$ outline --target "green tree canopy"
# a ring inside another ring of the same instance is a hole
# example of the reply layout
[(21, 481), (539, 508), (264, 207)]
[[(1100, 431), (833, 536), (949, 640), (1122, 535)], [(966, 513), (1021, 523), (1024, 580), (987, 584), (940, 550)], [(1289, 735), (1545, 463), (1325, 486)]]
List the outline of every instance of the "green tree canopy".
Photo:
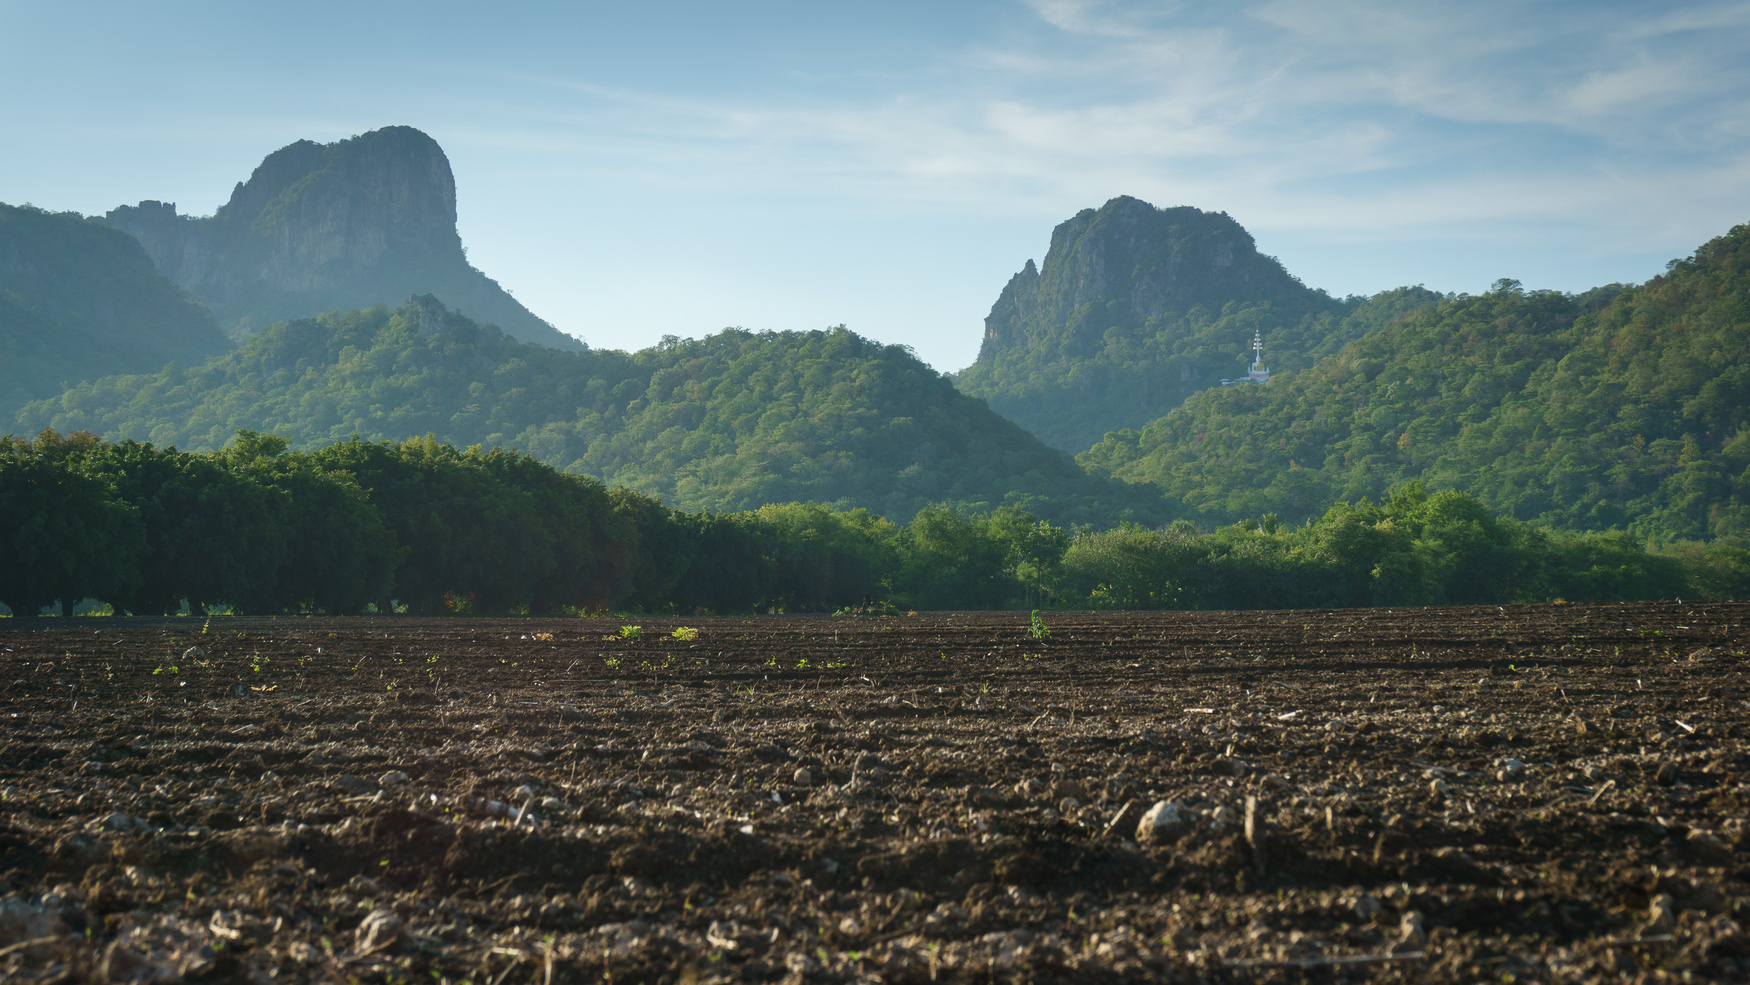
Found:
[(1396, 317), (1305, 372), (1266, 385), (1205, 392), (1142, 430), (1114, 432), (1078, 459), (1094, 472), (1154, 484), (1192, 516), (1218, 522), (1275, 511), (1292, 523), (1317, 515), (1332, 501), (1374, 498), (1411, 479), (1477, 496), (1508, 517), (1569, 530), (1629, 529), (1644, 537), (1691, 539), (1750, 535), (1750, 248), (1750, 227), (1739, 226), (1643, 286), (1602, 288), (1581, 296), (1522, 290), (1510, 283), (1486, 295), (1447, 298)]
[(447, 445), (513, 448), (564, 471), (631, 488), (688, 511), (739, 511), (804, 500), (843, 510), (863, 508), (901, 523), (930, 502), (985, 509), (1014, 504), (1062, 523), (1159, 518), (1165, 507), (1152, 491), (1088, 476), (1072, 461), (964, 394), (902, 347), (877, 344), (843, 329), (767, 334), (730, 329), (701, 340), (671, 340), (642, 352), (565, 352), (520, 344), (421, 298), (393, 312), (383, 307), (273, 325), (238, 350), (198, 368), (103, 379), (31, 405), (19, 416), (19, 428), (38, 423), (201, 450), (221, 449), (238, 429), (285, 435), (293, 448), (311, 449), (351, 439), (398, 440), (428, 433)]

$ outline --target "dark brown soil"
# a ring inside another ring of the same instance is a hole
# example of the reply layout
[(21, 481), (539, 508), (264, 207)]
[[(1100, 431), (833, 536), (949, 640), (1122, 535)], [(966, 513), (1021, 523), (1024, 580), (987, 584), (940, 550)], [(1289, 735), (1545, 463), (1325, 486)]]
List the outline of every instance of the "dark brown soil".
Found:
[[(1750, 979), (1750, 867), (1745, 604), (1657, 604), (1313, 612), (1046, 615), (1050, 639), (1032, 638), (1025, 613), (641, 620), (643, 639), (618, 639), (619, 621), (414, 619), (6, 620), (1, 625), (0, 975), (20, 980), (521, 982), (1371, 980), (1465, 982)], [(1158, 829), (1136, 821), (1159, 801), (1171, 802)]]

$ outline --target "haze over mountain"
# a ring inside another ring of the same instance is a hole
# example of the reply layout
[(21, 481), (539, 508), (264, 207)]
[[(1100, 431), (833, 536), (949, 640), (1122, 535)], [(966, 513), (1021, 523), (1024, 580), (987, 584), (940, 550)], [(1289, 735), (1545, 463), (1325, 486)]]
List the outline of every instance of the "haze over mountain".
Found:
[(125, 233), (78, 215), (0, 204), (0, 413), (8, 417), (25, 401), (54, 395), (71, 384), (110, 374), (152, 372), (172, 361), (199, 363), (230, 346), (205, 307), (191, 300), (158, 273), (140, 245)]
[(1447, 296), (1399, 315), (1306, 371), (1262, 386), (1209, 390), (1141, 429), (1116, 431), (1078, 460), (1098, 472), (1158, 485), (1193, 516), (1217, 522), (1274, 513), (1293, 523), (1321, 512), (1334, 500), (1379, 496), (1409, 478), (1474, 494), (1503, 515), (1572, 530), (1627, 529), (1658, 538), (1743, 538), (1750, 535), (1750, 226), (1739, 225), (1640, 287), (1605, 286), (1580, 295), (1525, 290), (1505, 279), (1483, 296)]
[(1161, 209), (1124, 195), (1057, 225), (1041, 267), (1030, 261), (1009, 282), (989, 312), (977, 361), (956, 376), (962, 391), (985, 398), (993, 409), (1063, 450), (1079, 453), (1110, 430), (1139, 426), (1177, 406), (1190, 394), (1246, 373), (1254, 331), (1263, 335), (1268, 365), (1275, 371), (1300, 369), (1342, 343), (1345, 315), (1354, 307), (1302, 284), (1275, 259), (1259, 253), (1250, 234), (1229, 216), (1188, 207)]
[(135, 438), (189, 450), (222, 448), (239, 428), (279, 434), (306, 449), (359, 436), (397, 440), (429, 433), (461, 447), (478, 443), (519, 448), (557, 467), (658, 496), (672, 507), (689, 510), (738, 510), (801, 499), (846, 508), (863, 507), (902, 522), (930, 503), (1021, 505), (1057, 522), (1161, 521), (1167, 513), (1153, 490), (1086, 475), (1072, 459), (995, 414), (901, 347), (871, 342), (841, 328), (811, 332), (755, 333), (733, 328), (699, 340), (674, 340), (634, 353), (605, 350), (564, 352), (515, 341), (422, 296), (392, 311), (384, 306), (276, 324), (201, 367), (102, 379), (28, 406), (15, 420), (17, 432), (90, 430), (107, 439)]
[(482, 323), (496, 324), (513, 338), (563, 349), (581, 349), (583, 345), (530, 312), (494, 281), (469, 264), (456, 227), (456, 187), (448, 159), (434, 139), (411, 127), (391, 126), (327, 145), (301, 139), (269, 155), (210, 218), (179, 215), (174, 204), (149, 200), (109, 211), (107, 221), (139, 239), (159, 271), (211, 308), (225, 331), (238, 340), (280, 320), (400, 301), (426, 292)]

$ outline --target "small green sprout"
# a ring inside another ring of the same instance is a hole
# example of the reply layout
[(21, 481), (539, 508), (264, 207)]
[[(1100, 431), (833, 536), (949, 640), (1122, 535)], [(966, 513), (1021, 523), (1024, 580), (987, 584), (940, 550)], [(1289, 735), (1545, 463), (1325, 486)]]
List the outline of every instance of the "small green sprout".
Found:
[(1040, 614), (1040, 610), (1032, 610), (1031, 619), (1028, 635), (1034, 639), (1039, 640), (1049, 639), (1051, 634)]

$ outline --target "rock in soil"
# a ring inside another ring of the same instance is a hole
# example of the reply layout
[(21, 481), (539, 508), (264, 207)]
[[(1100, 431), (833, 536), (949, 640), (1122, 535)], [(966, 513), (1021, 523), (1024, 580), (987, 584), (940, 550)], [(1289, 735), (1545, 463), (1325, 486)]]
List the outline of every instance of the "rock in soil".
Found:
[(399, 943), (405, 934), (405, 927), (401, 918), (392, 910), (379, 908), (371, 911), (359, 924), (356, 934), (356, 951), (361, 954), (379, 952), (390, 948)]
[(1164, 843), (1176, 840), (1191, 830), (1191, 821), (1184, 807), (1176, 801), (1161, 800), (1155, 803), (1139, 818), (1135, 830), (1135, 841), (1146, 844)]

